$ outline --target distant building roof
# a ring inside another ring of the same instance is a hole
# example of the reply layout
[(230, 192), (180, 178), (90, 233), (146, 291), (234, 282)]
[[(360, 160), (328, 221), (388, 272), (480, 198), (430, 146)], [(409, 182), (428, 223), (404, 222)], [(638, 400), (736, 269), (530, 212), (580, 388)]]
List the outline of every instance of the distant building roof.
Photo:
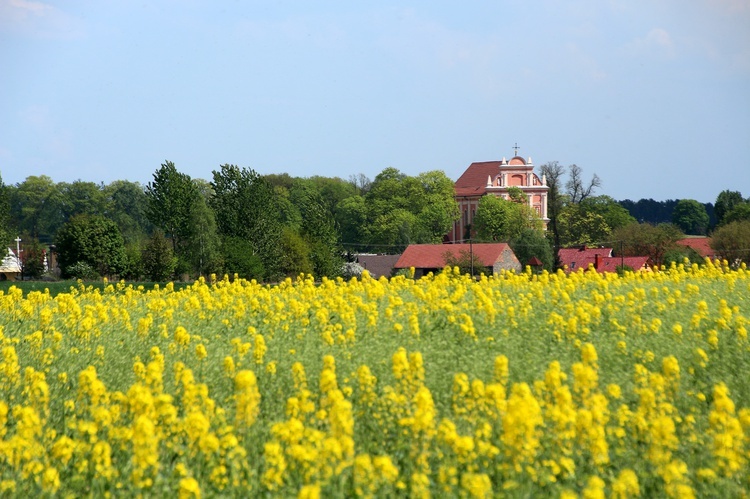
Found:
[(594, 248), (583, 246), (575, 248), (562, 248), (558, 250), (558, 256), (561, 265), (567, 266), (569, 271), (574, 271), (580, 268), (587, 269), (589, 264), (594, 264), (597, 255), (603, 258), (612, 257), (612, 248)]
[(679, 240), (676, 243), (681, 246), (690, 247), (703, 257), (708, 257), (712, 259), (717, 258), (716, 252), (710, 247), (711, 238), (703, 236), (701, 237), (690, 237)]
[(473, 162), (455, 183), (455, 196), (475, 196), (485, 194), (488, 176), (496, 176), (502, 161), (489, 161), (487, 162)]
[(373, 278), (378, 278), (382, 276), (390, 277), (393, 269), (401, 254), (391, 255), (382, 255), (360, 254), (356, 256), (357, 261), (362, 267), (366, 269)]
[(435, 245), (421, 244), (408, 246), (395, 265), (395, 268), (403, 268), (442, 269), (446, 264), (446, 254), (450, 255), (456, 258), (460, 258), (463, 252), (470, 252), (486, 267), (492, 267), (501, 257), (505, 251), (511, 249), (507, 243), (479, 243), (475, 244), (449, 244)]

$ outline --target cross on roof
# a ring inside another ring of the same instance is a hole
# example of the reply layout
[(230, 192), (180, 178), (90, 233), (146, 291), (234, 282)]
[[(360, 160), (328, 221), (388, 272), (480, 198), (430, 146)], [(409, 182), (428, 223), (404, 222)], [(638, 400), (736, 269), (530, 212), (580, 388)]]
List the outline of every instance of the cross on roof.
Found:
[(514, 156), (517, 156), (517, 152), (519, 148), (519, 147), (516, 142), (514, 147), (513, 147), (515, 151), (514, 154)]

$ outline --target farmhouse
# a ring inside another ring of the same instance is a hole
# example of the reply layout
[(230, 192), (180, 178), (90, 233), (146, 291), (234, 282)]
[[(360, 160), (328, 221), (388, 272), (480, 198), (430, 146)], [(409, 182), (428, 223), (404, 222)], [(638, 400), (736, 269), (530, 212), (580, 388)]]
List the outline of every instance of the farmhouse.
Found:
[(505, 243), (464, 244), (445, 244), (441, 245), (419, 244), (408, 246), (394, 266), (395, 270), (414, 268), (416, 279), (430, 272), (439, 272), (447, 265), (449, 259), (457, 260), (468, 256), (476, 259), (483, 267), (482, 271), (486, 274), (498, 273), (502, 270), (522, 271), (522, 266), (509, 245)]
[(714, 250), (710, 247), (711, 237), (688, 237), (676, 241), (676, 244), (692, 249), (697, 252), (700, 256), (704, 258), (708, 257), (709, 259), (714, 260), (718, 258), (718, 256)]
[(595, 263), (596, 258), (607, 258), (612, 257), (613, 248), (595, 248), (589, 247), (585, 246), (570, 248), (562, 248), (558, 250), (558, 257), (561, 266), (569, 271), (576, 271), (580, 268), (587, 269), (589, 265)]
[(623, 265), (637, 271), (646, 271), (650, 270), (649, 264), (649, 257), (645, 256), (617, 257), (612, 256), (613, 248), (593, 248), (585, 246), (574, 248), (561, 248), (558, 252), (558, 259), (566, 272), (574, 272), (580, 269), (587, 270), (591, 267), (597, 272), (601, 273), (608, 272), (616, 272), (618, 267)]
[(547, 198), (549, 189), (544, 176), (540, 179), (533, 171), (533, 166), (531, 158), (525, 159), (520, 156), (515, 156), (509, 160), (478, 162), (472, 163), (456, 182), (454, 186), (456, 200), (459, 205), (461, 215), (446, 238), (446, 242), (460, 242), (470, 237), (469, 232), (480, 198), (485, 195), (493, 195), (509, 199), (508, 191), (509, 187), (519, 187), (527, 197), (529, 205), (543, 221), (545, 230), (549, 221), (547, 210)]

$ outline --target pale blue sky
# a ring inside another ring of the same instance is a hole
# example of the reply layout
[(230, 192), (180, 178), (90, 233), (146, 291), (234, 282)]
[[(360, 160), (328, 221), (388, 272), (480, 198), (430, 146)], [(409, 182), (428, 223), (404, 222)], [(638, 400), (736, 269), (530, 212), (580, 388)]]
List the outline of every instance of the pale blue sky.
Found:
[(723, 188), (750, 194), (750, 0), (577, 0), (309, 2), (47, 0), (0, 0), (0, 172), (6, 184), (15, 184), (30, 175), (48, 174), (56, 181), (82, 180), (108, 183), (119, 178), (146, 183), (164, 160), (173, 160), (180, 171), (207, 180), (220, 164), (230, 163), (268, 173), (339, 176), (363, 173), (372, 178), (389, 165), (411, 175), (438, 168), (455, 180), (471, 162), (512, 157), (514, 144), (537, 165), (554, 160), (582, 167), (587, 176), (597, 172), (603, 183), (601, 191), (616, 198), (690, 198), (712, 202)]

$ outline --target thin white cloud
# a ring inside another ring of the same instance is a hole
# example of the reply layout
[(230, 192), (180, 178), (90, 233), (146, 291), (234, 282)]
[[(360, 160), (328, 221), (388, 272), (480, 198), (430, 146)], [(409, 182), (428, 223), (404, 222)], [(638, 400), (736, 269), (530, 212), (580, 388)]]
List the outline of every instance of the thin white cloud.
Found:
[(659, 28), (652, 28), (645, 36), (637, 38), (631, 42), (628, 46), (629, 51), (632, 55), (639, 56), (645, 55), (672, 58), (675, 56), (675, 44), (671, 36), (665, 29)]
[(750, 13), (750, 0), (710, 0), (710, 2), (706, 2), (713, 8), (720, 8), (725, 10), (731, 13)]
[(596, 59), (587, 53), (576, 43), (568, 43), (566, 46), (567, 57), (566, 58), (566, 64), (568, 68), (580, 76), (584, 76), (591, 80), (598, 81), (605, 80), (608, 76), (607, 72), (603, 69)]
[(4, 32), (33, 38), (54, 39), (72, 39), (81, 37), (84, 33), (83, 21), (47, 3), (29, 0), (0, 0), (0, 32)]

